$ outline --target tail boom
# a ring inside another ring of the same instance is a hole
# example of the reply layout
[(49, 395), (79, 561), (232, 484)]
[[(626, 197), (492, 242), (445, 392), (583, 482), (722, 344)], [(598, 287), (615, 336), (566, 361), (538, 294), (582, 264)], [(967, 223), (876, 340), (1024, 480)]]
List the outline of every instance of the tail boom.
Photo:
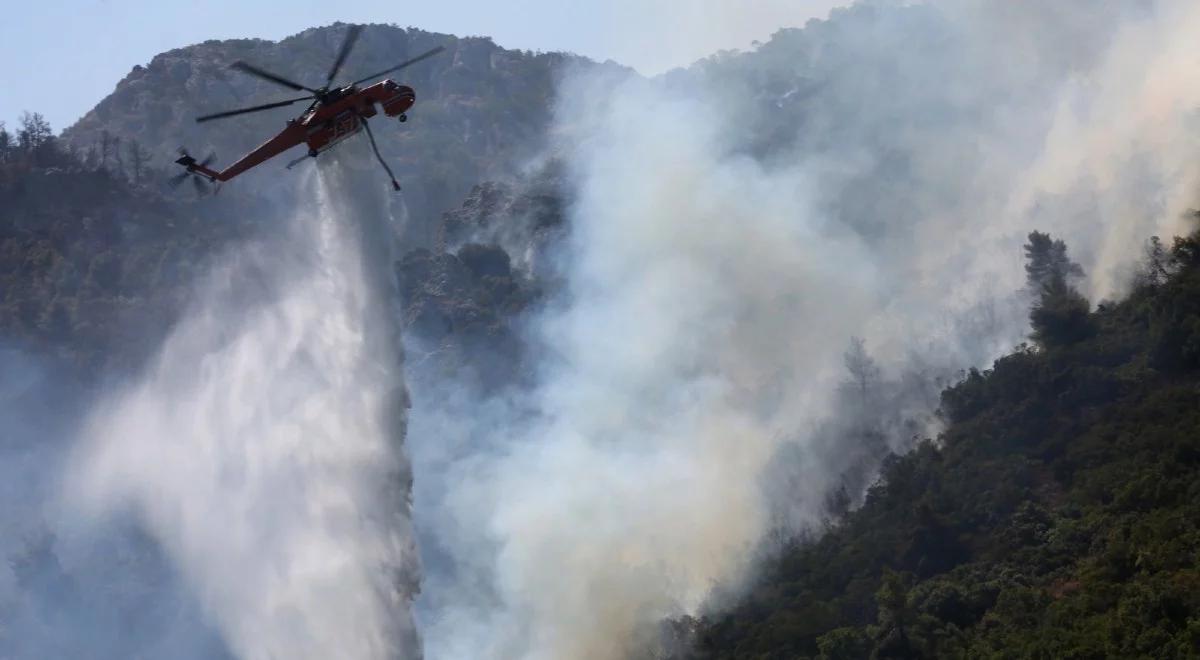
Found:
[(202, 163), (197, 162), (195, 158), (189, 155), (185, 154), (174, 162), (186, 168), (187, 171), (203, 177), (213, 182), (223, 181), (220, 173), (211, 169)]

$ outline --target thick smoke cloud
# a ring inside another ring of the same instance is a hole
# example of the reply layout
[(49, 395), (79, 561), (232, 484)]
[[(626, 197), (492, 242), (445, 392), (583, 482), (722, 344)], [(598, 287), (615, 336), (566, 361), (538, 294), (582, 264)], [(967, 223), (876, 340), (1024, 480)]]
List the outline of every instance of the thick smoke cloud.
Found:
[[(871, 456), (862, 438), (875, 438), (877, 452), (906, 449), (913, 436), (935, 435), (936, 390), (959, 369), (983, 365), (1025, 339), (1027, 327), (1020, 245), (1034, 228), (1064, 237), (1089, 274), (1088, 293), (1095, 299), (1120, 295), (1145, 238), (1181, 231), (1195, 192), (1193, 117), (1197, 107), (1200, 7), (1182, 2), (976, 2), (874, 3), (836, 12), (830, 21), (779, 34), (753, 55), (715, 58), (690, 71), (651, 81), (570, 76), (562, 87), (557, 126), (574, 187), (569, 236), (559, 258), (566, 287), (526, 323), (541, 357), (533, 390), (484, 400), (449, 383), (418, 380), (413, 421), (417, 516), (431, 561), (422, 621), (431, 658), (624, 658), (652, 647), (661, 618), (721, 605), (714, 595), (749, 576), (768, 536), (815, 529), (827, 512), (826, 497)], [(863, 364), (870, 396), (848, 385), (847, 363)]]
[[(142, 376), (95, 406), (88, 418), (66, 482), (63, 507), (87, 522), (81, 534), (131, 514), (164, 553), (235, 658), (410, 658), (420, 656), (408, 603), (416, 591), (416, 557), (408, 521), (409, 470), (401, 451), (405, 424), (391, 268), (393, 230), (375, 170), (355, 173), (337, 161), (310, 180), (316, 199), (274, 235), (235, 251), (198, 287), (194, 304)], [(347, 157), (370, 162), (363, 146)]]

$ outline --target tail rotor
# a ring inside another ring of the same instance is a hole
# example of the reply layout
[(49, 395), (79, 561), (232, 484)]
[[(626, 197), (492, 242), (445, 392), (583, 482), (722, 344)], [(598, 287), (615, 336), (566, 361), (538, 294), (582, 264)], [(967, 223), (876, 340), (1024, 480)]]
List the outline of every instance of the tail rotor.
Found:
[(201, 161), (197, 161), (182, 146), (178, 151), (180, 156), (175, 162), (185, 168), (185, 170), (169, 178), (167, 183), (173, 188), (178, 188), (185, 180), (190, 179), (198, 195), (206, 195), (212, 190), (213, 178), (203, 172), (216, 158), (215, 153), (211, 153)]

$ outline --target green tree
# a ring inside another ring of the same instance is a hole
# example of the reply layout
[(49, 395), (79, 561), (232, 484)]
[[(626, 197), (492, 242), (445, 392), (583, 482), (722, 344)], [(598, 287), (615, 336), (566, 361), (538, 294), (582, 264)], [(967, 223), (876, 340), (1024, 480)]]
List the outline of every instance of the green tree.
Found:
[(102, 130), (100, 135), (99, 146), (99, 168), (106, 170), (109, 168), (109, 162), (113, 155), (114, 149), (114, 139), (112, 134), (107, 130)]
[(34, 113), (24, 112), (20, 120), (21, 125), (17, 135), (17, 141), (19, 146), (26, 154), (33, 155), (48, 145), (53, 140), (53, 132), (49, 124), (40, 113)]
[(1167, 281), (1171, 271), (1171, 256), (1159, 237), (1155, 236), (1148, 240), (1144, 250), (1144, 259), (1136, 277), (1138, 285), (1150, 288), (1157, 288)]
[(1040, 299), (1035, 303), (1030, 316), (1034, 341), (1044, 348), (1051, 348), (1072, 344), (1087, 338), (1091, 333), (1090, 305), (1086, 298), (1076, 290), (1060, 281), (1043, 289)]
[(11, 152), (15, 148), (13, 137), (8, 131), (4, 122), (0, 121), (0, 163), (9, 159)]
[(1038, 293), (1048, 286), (1054, 286), (1060, 283), (1070, 285), (1084, 276), (1083, 269), (1069, 258), (1066, 244), (1061, 239), (1055, 240), (1048, 234), (1036, 231), (1028, 234), (1028, 242), (1024, 247), (1027, 262), (1025, 268), (1029, 288)]
[(875, 647), (870, 656), (872, 660), (904, 660), (920, 657), (913, 645), (908, 632), (915, 618), (908, 601), (908, 594), (912, 584), (912, 576), (886, 567), (883, 572), (882, 583), (875, 596), (878, 609), (878, 623), (875, 636)]
[(860, 628), (844, 627), (832, 630), (818, 638), (817, 645), (820, 652), (819, 660), (861, 660), (869, 656), (871, 649), (871, 640)]
[(149, 160), (150, 155), (141, 145), (136, 139), (131, 139), (127, 144), (127, 149), (130, 166), (130, 176), (132, 181), (136, 184), (140, 184), (146, 169), (146, 165)]
[(1030, 234), (1024, 248), (1027, 260), (1025, 268), (1029, 286), (1037, 296), (1030, 315), (1034, 341), (1044, 348), (1052, 348), (1072, 344), (1087, 338), (1091, 334), (1090, 305), (1086, 298), (1075, 289), (1073, 283), (1084, 275), (1082, 268), (1070, 259), (1067, 253), (1067, 247), (1063, 241), (1052, 239), (1050, 235), (1035, 231)]
[(115, 167), (114, 173), (121, 177), (125, 177), (126, 173), (125, 168), (125, 163), (122, 154), (122, 141), (120, 136), (112, 136), (110, 141), (112, 152), (111, 156)]

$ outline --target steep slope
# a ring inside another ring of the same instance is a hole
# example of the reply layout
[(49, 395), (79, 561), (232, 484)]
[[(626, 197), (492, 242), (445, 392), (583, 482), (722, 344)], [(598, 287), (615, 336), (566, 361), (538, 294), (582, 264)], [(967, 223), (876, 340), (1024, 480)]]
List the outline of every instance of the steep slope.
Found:
[[(554, 103), (556, 78), (569, 66), (595, 67), (590, 61), (572, 55), (505, 50), (486, 38), (463, 38), (387, 25), (369, 25), (342, 72), (347, 79), (383, 69), (434, 46), (445, 46), (447, 52), (396, 75), (417, 90), (418, 102), (407, 124), (375, 122), (380, 146), (404, 186), (414, 243), (428, 245), (432, 239), (429, 229), (442, 211), (450, 209), (480, 180), (510, 171), (542, 146)], [(134, 140), (152, 155), (152, 163), (165, 167), (181, 144), (198, 154), (216, 151), (219, 164), (227, 164), (278, 131), (293, 113), (290, 107), (198, 125), (192, 119), (199, 114), (289, 98), (290, 90), (229, 70), (227, 65), (241, 58), (302, 82), (316, 84), (327, 71), (345, 32), (344, 23), (305, 31), (278, 42), (259, 40), (211, 41), (159, 54), (146, 66), (136, 66), (108, 97), (63, 134), (66, 141), (84, 152), (100, 147), (105, 131), (127, 143)], [(263, 188), (295, 180), (282, 166), (295, 155), (290, 153), (237, 181), (238, 188)]]
[(404, 255), (397, 264), (411, 370), (423, 384), (452, 381), (468, 389), (489, 392), (527, 383), (526, 363), (530, 349), (520, 327), (524, 319), (558, 283), (547, 256), (565, 231), (565, 192), (562, 178), (545, 172), (521, 183), (488, 182), (475, 187), (459, 208), (443, 214), (438, 231), (438, 249), (417, 248)]
[(699, 656), (707, 658), (1063, 658), (1194, 658), (1200, 649), (1200, 445), (1195, 398), (1200, 382), (1200, 257), (1200, 238), (1179, 240), (1171, 252), (1154, 251), (1135, 294), (1121, 304), (1103, 305), (1085, 320), (1082, 333), (1044, 348), (1023, 347), (984, 372), (973, 371), (942, 395), (942, 411), (949, 424), (944, 433), (907, 456), (890, 458), (864, 504), (817, 542), (799, 544), (776, 559), (736, 610), (698, 625)]
[(33, 165), (14, 152), (0, 157), (0, 204), (5, 210), (0, 227), (0, 338), (40, 353), (55, 353), (89, 369), (137, 362), (165, 331), (186, 299), (193, 281), (215, 253), (235, 241), (252, 235), (272, 218), (271, 210), (237, 195), (195, 200), (160, 195), (103, 169), (92, 169), (61, 152), (52, 143), (43, 147), (51, 166)]

